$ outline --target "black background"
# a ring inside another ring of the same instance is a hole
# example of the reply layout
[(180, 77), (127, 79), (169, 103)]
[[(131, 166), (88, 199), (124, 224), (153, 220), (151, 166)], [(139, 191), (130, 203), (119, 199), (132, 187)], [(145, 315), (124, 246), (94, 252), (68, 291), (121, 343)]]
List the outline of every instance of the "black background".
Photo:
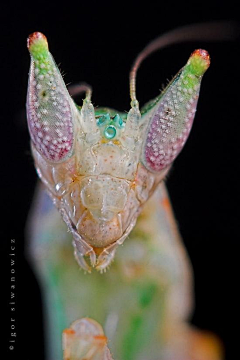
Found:
[[(93, 86), (93, 105), (105, 105), (124, 111), (130, 108), (128, 81), (129, 70), (135, 57), (149, 41), (166, 31), (182, 25), (213, 20), (237, 20), (237, 9), (229, 2), (186, 2), (182, 3), (164, 2), (128, 2), (80, 1), (75, 5), (68, 1), (63, 4), (37, 2), (13, 4), (9, 2), (4, 8), (1, 4), (1, 93), (1, 201), (2, 209), (1, 242), (4, 246), (1, 257), (3, 266), (2, 277), (3, 318), (4, 340), (0, 352), (8, 350), (10, 335), (10, 239), (15, 238), (17, 242), (16, 259), (16, 305), (17, 339), (14, 351), (3, 358), (16, 360), (20, 355), (27, 359), (44, 360), (41, 300), (39, 287), (29, 266), (24, 257), (24, 226), (37, 180), (29, 148), (29, 139), (24, 112), (29, 64), (29, 56), (26, 46), (26, 36), (35, 31), (41, 31), (47, 36), (52, 54), (64, 73), (66, 84), (84, 80)], [(186, 62), (191, 52), (198, 47), (208, 49), (213, 63), (203, 79), (197, 115), (189, 140), (175, 163), (167, 184), (181, 232), (193, 265), (195, 280), (196, 309), (191, 322), (200, 328), (215, 332), (223, 341), (226, 351), (226, 360), (235, 359), (238, 353), (237, 317), (239, 306), (237, 291), (239, 284), (239, 254), (238, 250), (239, 230), (239, 125), (239, 40), (226, 43), (192, 43), (176, 45), (156, 53), (143, 64), (138, 74), (137, 93), (141, 105), (157, 95), (160, 89)]]

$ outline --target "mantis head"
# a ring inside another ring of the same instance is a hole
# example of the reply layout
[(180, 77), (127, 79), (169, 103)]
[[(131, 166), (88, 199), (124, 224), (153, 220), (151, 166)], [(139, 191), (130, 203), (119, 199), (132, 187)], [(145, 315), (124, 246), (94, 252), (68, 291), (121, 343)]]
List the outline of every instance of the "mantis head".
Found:
[[(33, 155), (38, 174), (44, 184), (72, 234), (76, 260), (88, 272), (93, 266), (102, 271), (110, 264), (117, 248), (126, 238), (134, 226), (143, 205), (166, 175), (175, 159), (182, 149), (190, 133), (196, 110), (202, 77), (210, 63), (209, 55), (205, 50), (199, 49), (194, 51), (183, 68), (178, 73), (159, 96), (140, 110), (135, 91), (136, 63), (130, 75), (131, 108), (127, 114), (107, 108), (94, 108), (91, 101), (91, 90), (87, 87), (86, 95), (81, 107), (76, 105), (68, 92), (61, 75), (48, 48), (47, 38), (38, 31), (29, 36), (28, 43), (31, 59), (27, 99), (27, 115)], [(85, 259), (90, 256), (90, 265)]]

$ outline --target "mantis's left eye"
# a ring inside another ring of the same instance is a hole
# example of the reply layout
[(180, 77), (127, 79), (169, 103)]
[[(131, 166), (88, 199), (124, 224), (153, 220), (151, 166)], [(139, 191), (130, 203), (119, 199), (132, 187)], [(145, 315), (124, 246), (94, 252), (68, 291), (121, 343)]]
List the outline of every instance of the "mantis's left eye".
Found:
[(27, 113), (29, 130), (33, 144), (45, 159), (55, 162), (60, 162), (71, 155), (73, 144), (73, 114), (74, 104), (69, 94), (59, 71), (48, 49), (48, 44), (44, 35), (38, 32), (29, 35), (28, 42), (28, 46), (31, 56), (31, 64), (29, 76), (27, 103)]
[(174, 160), (182, 149), (187, 139), (191, 129), (196, 110), (202, 76), (209, 66), (210, 60), (208, 53), (204, 50), (199, 49), (193, 52), (186, 65), (175, 77), (164, 91), (151, 105), (147, 107), (147, 112), (143, 114), (143, 119), (145, 116), (148, 124), (145, 141), (143, 146), (142, 161), (149, 171), (158, 172), (169, 166)]

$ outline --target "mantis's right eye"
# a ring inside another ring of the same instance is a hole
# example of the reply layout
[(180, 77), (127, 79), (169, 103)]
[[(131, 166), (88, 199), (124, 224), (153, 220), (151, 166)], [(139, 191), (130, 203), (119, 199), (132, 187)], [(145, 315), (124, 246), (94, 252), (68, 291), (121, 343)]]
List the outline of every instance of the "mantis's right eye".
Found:
[(73, 146), (73, 112), (74, 104), (67, 90), (61, 75), (48, 49), (48, 45), (46, 37), (38, 31), (29, 36), (28, 41), (28, 46), (31, 56), (31, 64), (29, 78), (27, 101), (27, 113), (29, 130), (33, 144), (46, 160), (57, 162), (64, 160), (71, 155)]

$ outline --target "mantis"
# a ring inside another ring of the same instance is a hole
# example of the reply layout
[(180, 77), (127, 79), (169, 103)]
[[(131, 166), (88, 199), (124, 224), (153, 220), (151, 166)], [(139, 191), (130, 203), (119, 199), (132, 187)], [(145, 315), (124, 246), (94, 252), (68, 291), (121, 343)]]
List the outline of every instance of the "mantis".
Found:
[[(186, 63), (159, 96), (140, 109), (136, 94), (136, 73), (142, 61), (153, 52), (174, 42), (180, 42), (190, 33), (189, 40), (209, 36), (206, 26), (198, 25), (171, 32), (151, 42), (136, 59), (130, 73), (130, 110), (126, 113), (105, 107), (94, 107), (91, 101), (92, 91), (90, 86), (85, 84), (77, 86), (77, 92), (86, 92), (82, 107), (75, 104), (49, 51), (46, 37), (38, 31), (30, 35), (27, 43), (31, 58), (27, 99), (27, 113), (32, 153), (37, 171), (43, 185), (39, 185), (36, 195), (28, 230), (31, 238), (30, 257), (43, 288), (49, 323), (47, 333), (49, 359), (61, 359), (61, 332), (74, 320), (84, 317), (64, 332), (64, 359), (111, 359), (111, 355), (106, 346), (106, 338), (100, 326), (95, 320), (104, 325), (104, 330), (108, 338), (113, 358), (126, 359), (193, 359), (197, 353), (200, 359), (221, 359), (220, 345), (216, 339), (189, 328), (186, 322), (193, 308), (191, 266), (181, 241), (174, 218), (164, 181), (175, 159), (183, 148), (191, 130), (197, 106), (202, 78), (210, 64), (210, 56), (206, 50), (200, 49), (193, 51)], [(210, 35), (215, 38), (219, 30), (215, 24)], [(71, 239), (76, 262), (74, 263), (70, 244)], [(224, 32), (226, 39), (230, 35)], [(79, 272), (79, 266), (85, 273)]]

